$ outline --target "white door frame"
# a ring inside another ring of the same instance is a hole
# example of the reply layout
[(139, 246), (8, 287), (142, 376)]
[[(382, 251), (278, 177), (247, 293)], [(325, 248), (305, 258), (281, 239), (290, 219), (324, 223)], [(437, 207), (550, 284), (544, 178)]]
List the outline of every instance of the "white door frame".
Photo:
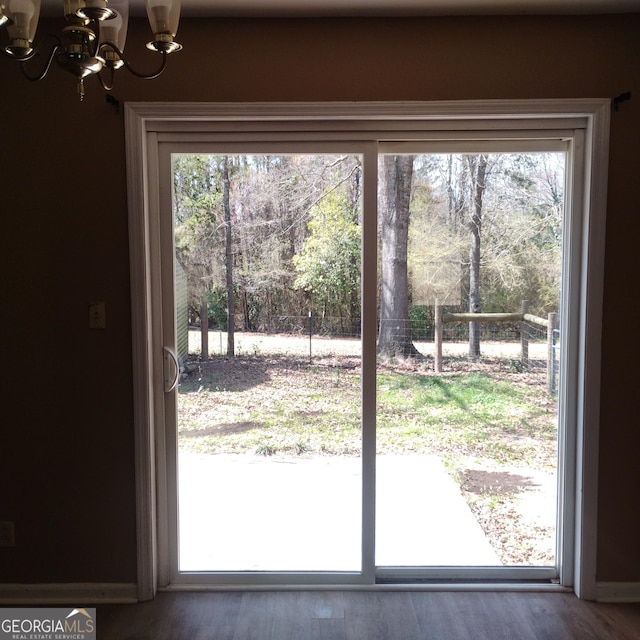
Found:
[[(158, 524), (159, 539), (166, 537), (168, 544), (168, 567), (164, 568), (164, 558), (159, 559), (165, 584), (192, 586), (222, 584), (227, 587), (256, 583), (264, 586), (295, 585), (334, 585), (346, 586), (371, 584), (375, 579), (373, 563), (375, 518), (374, 473), (372, 457), (375, 453), (375, 403), (361, 403), (361, 490), (360, 495), (361, 519), (361, 569), (350, 571), (225, 571), (179, 572), (179, 524), (177, 487), (180, 473), (177, 464), (178, 457), (176, 392), (165, 395), (165, 445), (166, 458), (167, 514)], [(218, 135), (202, 134), (198, 142), (173, 140), (173, 136), (162, 136), (157, 148), (159, 176), (171, 175), (173, 154), (207, 154), (211, 155), (236, 154), (264, 155), (295, 154), (350, 154), (360, 156), (363, 170), (362, 191), (362, 233), (374, 247), (377, 239), (377, 145), (370, 141), (336, 141), (240, 142), (212, 142)], [(170, 180), (159, 186), (162, 253), (163, 288), (162, 320), (163, 344), (173, 349), (176, 343), (174, 263), (172, 194)], [(376, 332), (375, 306), (377, 277), (376, 256), (374, 252), (363, 253), (364, 264), (361, 270), (361, 285), (369, 300), (370, 312), (363, 315), (361, 342), (361, 398), (373, 397), (375, 392)]]
[(127, 103), (125, 110), (131, 269), (138, 544), (138, 599), (152, 599), (158, 587), (170, 585), (167, 539), (161, 528), (167, 517), (168, 486), (164, 440), (163, 354), (156, 345), (162, 345), (162, 301), (158, 218), (160, 186), (157, 147), (162, 140), (200, 140), (203, 133), (231, 141), (260, 141), (278, 132), (280, 140), (368, 139), (365, 132), (375, 130), (378, 141), (415, 140), (499, 139), (502, 135), (527, 139), (570, 137), (584, 162), (572, 175), (576, 224), (572, 251), (577, 265), (569, 294), (578, 312), (577, 324), (572, 330), (575, 347), (568, 365), (574, 368), (575, 404), (564, 409), (575, 421), (575, 440), (567, 443), (575, 456), (575, 519), (571, 533), (574, 552), (571, 575), (560, 576), (564, 584), (572, 585), (579, 598), (596, 598), (597, 482), (604, 249), (610, 101), (600, 100), (545, 100), (409, 103), (238, 103)]

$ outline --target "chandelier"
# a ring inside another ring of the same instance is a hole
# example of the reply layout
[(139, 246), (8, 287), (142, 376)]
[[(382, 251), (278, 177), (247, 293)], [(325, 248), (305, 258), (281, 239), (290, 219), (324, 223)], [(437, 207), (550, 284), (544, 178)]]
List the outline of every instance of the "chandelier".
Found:
[(174, 39), (177, 31), (180, 13), (180, 0), (146, 0), (147, 14), (154, 37), (146, 47), (162, 55), (162, 61), (158, 69), (149, 74), (140, 73), (131, 66), (124, 56), (128, 19), (128, 0), (63, 0), (66, 23), (59, 35), (52, 34), (53, 41), (49, 48), (33, 45), (40, 12), (40, 0), (0, 0), (0, 27), (5, 27), (10, 43), (0, 49), (1, 53), (21, 63), (24, 75), (31, 81), (39, 81), (46, 76), (54, 60), (62, 68), (76, 77), (80, 99), (84, 97), (84, 79), (92, 75), (96, 76), (105, 91), (109, 91), (113, 86), (115, 71), (123, 67), (135, 76), (144, 79), (154, 79), (165, 70), (167, 55), (183, 48)]

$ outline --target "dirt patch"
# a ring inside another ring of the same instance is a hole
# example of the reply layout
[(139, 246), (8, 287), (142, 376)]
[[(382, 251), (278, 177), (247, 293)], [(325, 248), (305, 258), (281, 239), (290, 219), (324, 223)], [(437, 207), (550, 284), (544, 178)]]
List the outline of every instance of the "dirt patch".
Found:
[(239, 422), (218, 424), (212, 427), (202, 429), (186, 430), (180, 431), (180, 437), (192, 438), (197, 437), (215, 435), (221, 436), (233, 433), (241, 433), (257, 429), (263, 428), (267, 426), (262, 423), (249, 421), (251, 422)]
[(494, 493), (502, 495), (508, 495), (521, 492), (526, 489), (538, 486), (531, 477), (516, 474), (503, 471), (492, 471), (467, 469), (461, 475), (461, 490), (481, 495), (488, 493)]

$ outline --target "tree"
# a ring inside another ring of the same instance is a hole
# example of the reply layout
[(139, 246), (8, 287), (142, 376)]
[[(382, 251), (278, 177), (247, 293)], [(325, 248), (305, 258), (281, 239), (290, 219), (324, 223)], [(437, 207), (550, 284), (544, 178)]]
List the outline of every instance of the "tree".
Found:
[(545, 317), (549, 312), (558, 310), (560, 290), (564, 169), (564, 156), (556, 153), (514, 154), (503, 158), (499, 171), (493, 170), (490, 186), (485, 195), (485, 224), (483, 232), (483, 309), (490, 311), (518, 310), (522, 300), (528, 300), (533, 314)]
[(382, 256), (380, 310), (380, 324), (377, 350), (380, 355), (400, 357), (422, 357), (412, 342), (409, 321), (408, 270), (407, 266), (408, 252), (408, 237), (414, 156), (402, 155), (397, 156), (385, 155), (382, 162), (381, 240), (382, 248)]
[[(474, 155), (449, 155), (441, 157), (442, 171), (447, 199), (449, 224), (458, 232), (465, 228), (469, 239), (465, 244), (469, 249), (463, 249), (463, 243), (459, 244), (460, 250), (460, 258), (463, 276), (460, 281), (461, 291), (461, 300), (467, 300), (469, 313), (481, 313), (484, 292), (481, 288), (483, 217), (484, 200), (487, 187), (487, 179), (493, 164), (486, 153)], [(469, 322), (469, 356), (473, 359), (480, 358), (480, 324), (476, 322)]]
[[(242, 307), (245, 330), (273, 330), (272, 317), (285, 316), (289, 321), (307, 314), (309, 301), (307, 293), (297, 280), (301, 274), (294, 264), (293, 258), (302, 252), (311, 234), (309, 220), (320, 207), (325, 208), (334, 196), (342, 202), (339, 206), (353, 213), (357, 222), (361, 205), (359, 189), (361, 166), (359, 157), (354, 155), (301, 154), (277, 156), (239, 156), (232, 174), (232, 197), (234, 240), (234, 287), (238, 309)], [(326, 313), (355, 317), (353, 308), (348, 312), (327, 298)], [(354, 305), (359, 311), (359, 283), (350, 291)], [(305, 272), (312, 266), (309, 260)], [(317, 228), (314, 233), (322, 233)]]
[[(486, 154), (466, 156), (467, 169), (470, 177), (471, 197), (471, 203), (469, 221), (469, 229), (471, 238), (469, 253), (469, 313), (480, 313), (482, 309), (480, 280), (482, 221), (483, 201), (486, 185), (488, 158)], [(476, 322), (469, 322), (469, 358), (476, 359), (480, 357), (480, 324)]]
[(360, 228), (358, 222), (358, 209), (350, 202), (344, 192), (333, 191), (310, 209), (308, 227), (309, 233), (300, 252), (292, 258), (298, 274), (294, 285), (314, 295), (315, 306), (320, 306), (323, 317), (329, 313), (338, 315), (341, 320), (347, 319), (351, 329), (353, 307), (359, 308), (359, 304), (354, 305), (353, 300), (354, 294), (359, 301), (360, 273)]
[(227, 299), (227, 356), (231, 357), (235, 355), (235, 345), (234, 341), (235, 331), (235, 307), (233, 273), (233, 243), (231, 221), (231, 214), (230, 195), (231, 185), (229, 167), (229, 156), (223, 156), (220, 163), (220, 170), (222, 185), (222, 196), (224, 217), (225, 237), (225, 276)]
[[(453, 214), (450, 200), (451, 196), (438, 188), (438, 171), (441, 167), (440, 157), (429, 155), (415, 156), (410, 217), (408, 259), (409, 281), (409, 310), (414, 339), (417, 335), (428, 336), (433, 325), (433, 318), (427, 310), (435, 304), (458, 305), (461, 299), (461, 257), (462, 251), (468, 252), (467, 234), (462, 234), (462, 225), (457, 222), (458, 216)], [(415, 327), (416, 321), (420, 327)]]
[(174, 209), (176, 254), (187, 274), (187, 298), (191, 314), (200, 316), (201, 336), (201, 354), (204, 359), (208, 356), (208, 315), (209, 297), (221, 265), (216, 253), (212, 249), (218, 241), (218, 229), (219, 193), (217, 187), (216, 171), (212, 164), (210, 155), (179, 155), (174, 161)]

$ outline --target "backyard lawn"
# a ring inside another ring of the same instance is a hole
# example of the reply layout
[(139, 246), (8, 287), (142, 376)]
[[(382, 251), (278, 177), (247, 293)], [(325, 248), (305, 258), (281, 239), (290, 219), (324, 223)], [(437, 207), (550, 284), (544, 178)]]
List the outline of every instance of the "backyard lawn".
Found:
[[(446, 361), (447, 373), (435, 375), (429, 358), (422, 362), (382, 362), (377, 369), (377, 454), (436, 454), (459, 485), (468, 503), (504, 564), (538, 565), (553, 564), (555, 522), (536, 522), (527, 517), (525, 505), (545, 487), (554, 486), (557, 454), (556, 398), (547, 393), (544, 371), (527, 371), (505, 358), (486, 358), (480, 363), (467, 363), (466, 358), (452, 357)], [(316, 356), (312, 361), (294, 354), (266, 355), (256, 353), (233, 358), (215, 357), (203, 362), (193, 359), (179, 385), (179, 442), (181, 449), (203, 453), (248, 453), (267, 456), (350, 456), (360, 454), (360, 412), (361, 396), (359, 358), (347, 355)]]

